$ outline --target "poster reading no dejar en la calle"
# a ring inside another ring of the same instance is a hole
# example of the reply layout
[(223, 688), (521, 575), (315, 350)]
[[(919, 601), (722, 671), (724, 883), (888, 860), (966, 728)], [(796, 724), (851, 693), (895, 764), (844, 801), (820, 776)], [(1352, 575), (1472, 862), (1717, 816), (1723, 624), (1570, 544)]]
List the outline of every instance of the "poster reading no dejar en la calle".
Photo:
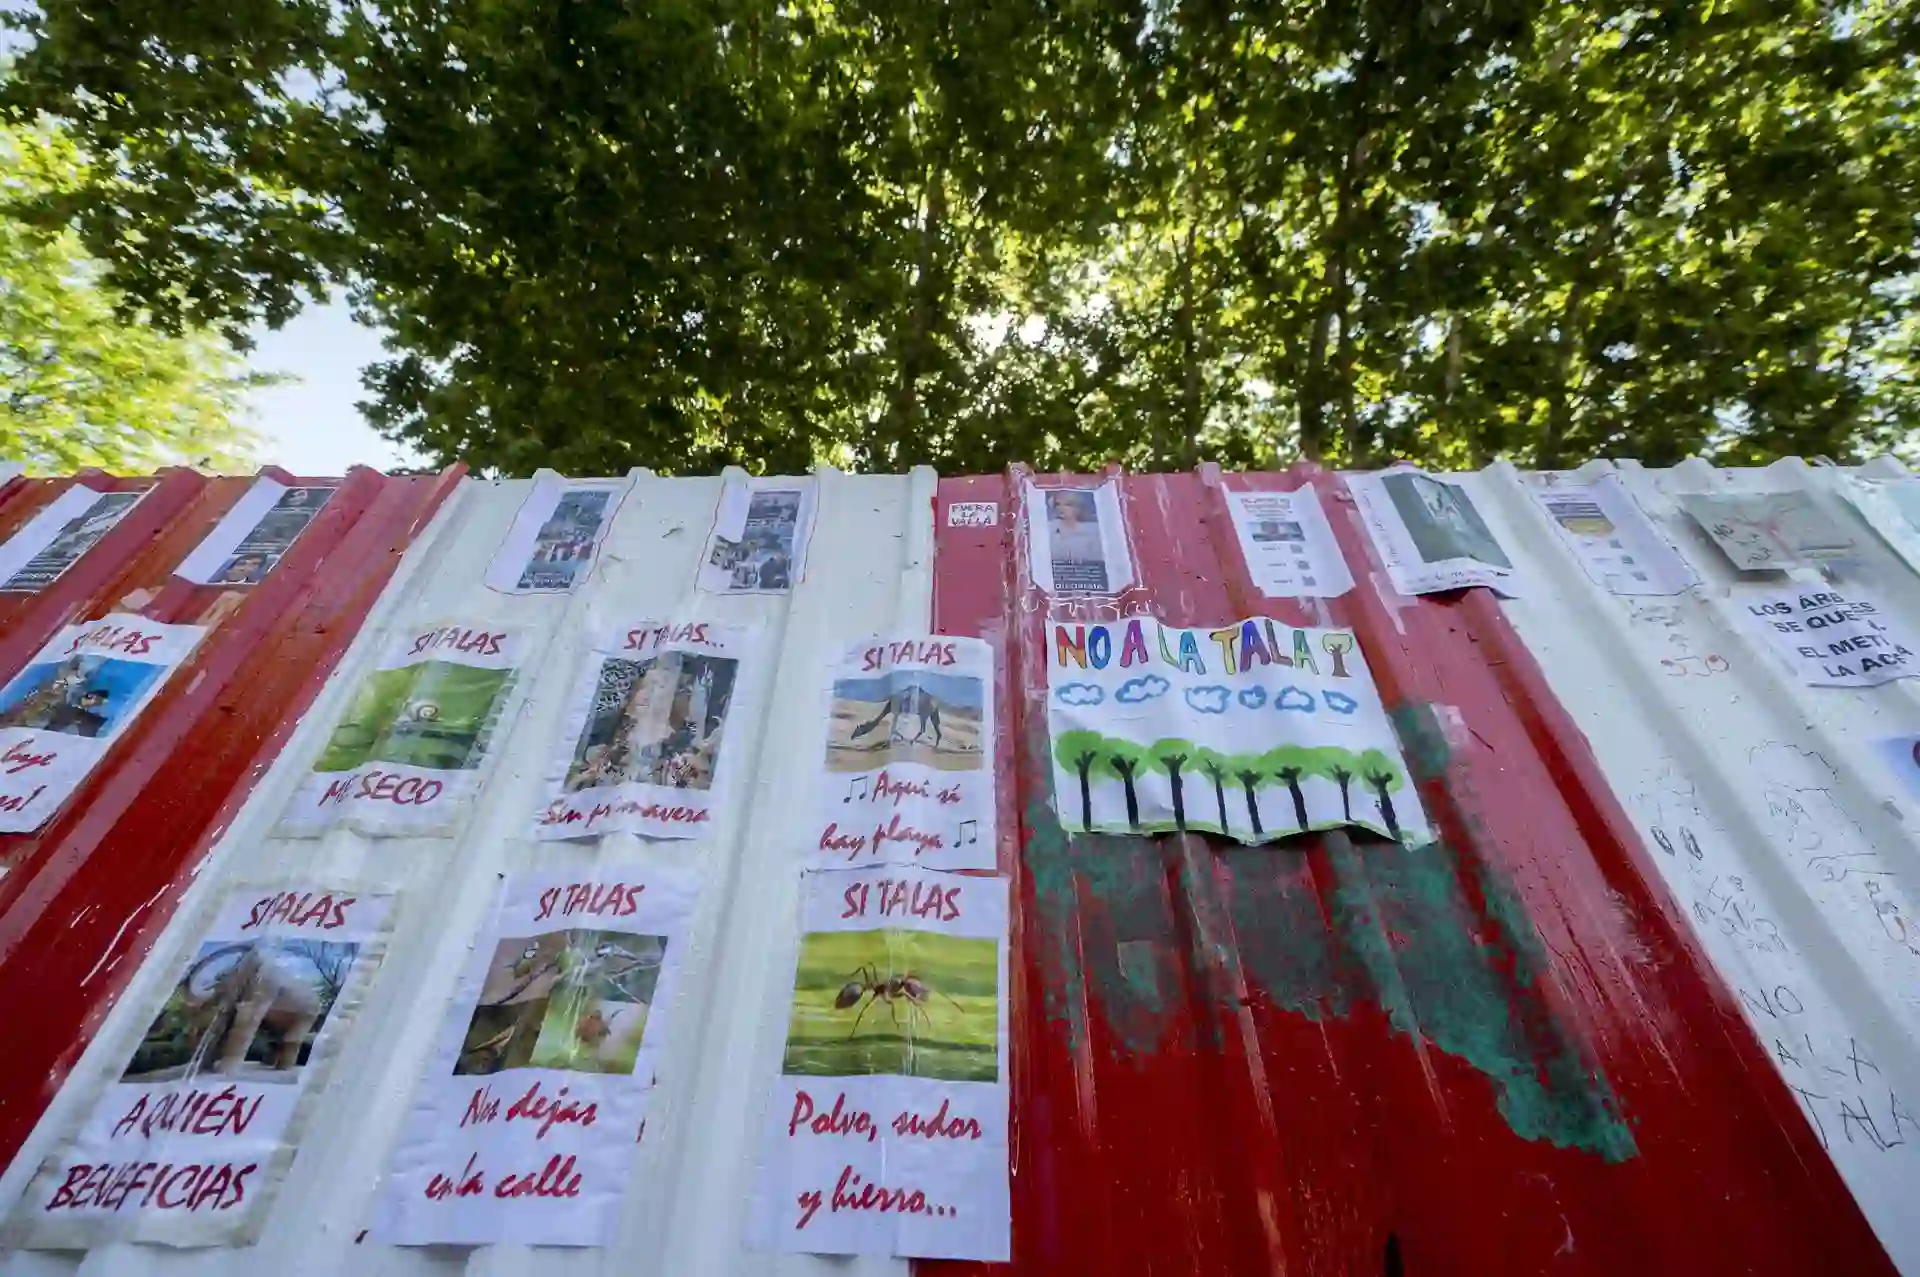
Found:
[(1057, 813), (1065, 829), (1119, 832), (1204, 830), (1253, 844), (1309, 831), (1356, 825), (1416, 846), (1433, 838), (1354, 632), (1345, 629), (1304, 628), (1257, 616), (1214, 629), (1177, 629), (1143, 617), (1101, 624), (1050, 621), (1048, 708)]

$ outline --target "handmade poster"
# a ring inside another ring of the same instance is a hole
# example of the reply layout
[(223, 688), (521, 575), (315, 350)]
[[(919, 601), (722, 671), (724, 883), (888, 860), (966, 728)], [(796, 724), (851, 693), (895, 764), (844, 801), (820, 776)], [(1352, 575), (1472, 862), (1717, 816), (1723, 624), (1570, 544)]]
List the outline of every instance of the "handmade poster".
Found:
[(36, 592), (52, 583), (118, 524), (147, 491), (100, 493), (76, 484), (49, 503), (0, 548), (0, 592)]
[(698, 882), (697, 874), (680, 869), (607, 870), (587, 879), (560, 873), (519, 875), (504, 882), (495, 913), (462, 977), (425, 1079), (391, 1161), (373, 1230), (381, 1239), (401, 1244), (604, 1246), (611, 1241), (675, 998)]
[(201, 626), (160, 624), (137, 615), (119, 613), (59, 631), (0, 691), (0, 833), (37, 830), (73, 793), (119, 737), (159, 691), (174, 669), (185, 661), (205, 632)]
[(1857, 597), (1850, 599), (1826, 586), (1749, 593), (1742, 596), (1749, 617), (1765, 631), (1774, 648), (1808, 686), (1865, 687), (1920, 674), (1915, 646), (1874, 603)]
[(1514, 598), (1519, 592), (1513, 564), (1468, 493), (1460, 485), (1408, 468), (1379, 473), (1347, 473), (1346, 482), (1396, 590), (1403, 594), (1421, 594), (1484, 586)]
[(277, 828), (285, 836), (316, 836), (342, 822), (364, 834), (422, 835), (447, 833), (477, 793), (494, 734), (512, 694), (525, 643), (519, 631), (504, 626), (453, 623), (406, 632), (396, 640), (382, 664), (366, 677), (334, 728), (308, 776), (296, 790)]
[(619, 830), (660, 838), (687, 838), (711, 836), (730, 786), (741, 728), (728, 732), (728, 721), (753, 721), (742, 671), (757, 631), (709, 622), (667, 623), (646, 621), (615, 627), (590, 654), (572, 694), (571, 711), (548, 775), (548, 801), (536, 821), (535, 836), (544, 839), (591, 837)]
[(781, 1070), (766, 1111), (767, 1126), (749, 1233), (750, 1244), (761, 1250), (1007, 1261), (1010, 1241), (1006, 988), (1007, 886), (1004, 878), (943, 874), (909, 867), (804, 875), (801, 938)]
[(867, 640), (849, 647), (829, 674), (827, 730), (815, 832), (809, 842), (809, 860), (818, 868), (897, 863), (939, 869), (995, 869), (997, 862), (993, 752), (994, 728), (992, 651), (982, 640), (936, 636)]
[(1267, 597), (1337, 597), (1353, 589), (1353, 580), (1315, 491), (1308, 486), (1289, 492), (1226, 492), (1237, 537), (1255, 586)]
[(489, 588), (506, 593), (566, 593), (591, 567), (596, 550), (612, 521), (627, 481), (618, 479), (571, 481), (545, 474), (536, 481), (489, 568), (485, 581)]
[(176, 570), (176, 575), (196, 583), (229, 586), (251, 585), (262, 581), (327, 503), (336, 489), (330, 486), (289, 487), (271, 479), (260, 478)]
[(1627, 490), (1612, 475), (1603, 475), (1587, 483), (1574, 478), (1570, 472), (1544, 472), (1526, 477), (1534, 499), (1553, 521), (1591, 579), (1612, 594), (1624, 596), (1668, 596), (1684, 592), (1700, 580), (1691, 566), (1666, 540)]
[(699, 571), (699, 588), (718, 593), (787, 593), (804, 575), (805, 555), (813, 524), (815, 492), (811, 479), (731, 478), (725, 484)]
[(1030, 572), (1034, 584), (1049, 595), (1116, 594), (1136, 583), (1117, 482), (1109, 481), (1094, 487), (1042, 489), (1028, 483), (1025, 493), (1026, 525)]
[(1809, 493), (1798, 491), (1747, 493), (1679, 494), (1675, 499), (1716, 542), (1736, 569), (1744, 571), (1780, 570), (1850, 557), (1855, 549), (1854, 538), (1816, 505)]
[(391, 898), (302, 885), (284, 890), (242, 889), (230, 893), (197, 943), (179, 962), (177, 975), (135, 1046), (100, 1089), (77, 1133), (48, 1159), (20, 1202), (11, 1230), (13, 1244), (73, 1250), (121, 1240), (193, 1246), (245, 1242), (261, 1222), (262, 1207), (292, 1158), (305, 1093), (320, 1090), (318, 1083), (382, 955)]
[(1297, 627), (1267, 618), (1252, 618), (1209, 630), (1179, 629), (1145, 617), (1098, 624), (1050, 621), (1048, 709), (1057, 815), (1067, 831), (1209, 830), (1248, 844), (1354, 825), (1417, 846), (1433, 838), (1355, 635), (1351, 630)]

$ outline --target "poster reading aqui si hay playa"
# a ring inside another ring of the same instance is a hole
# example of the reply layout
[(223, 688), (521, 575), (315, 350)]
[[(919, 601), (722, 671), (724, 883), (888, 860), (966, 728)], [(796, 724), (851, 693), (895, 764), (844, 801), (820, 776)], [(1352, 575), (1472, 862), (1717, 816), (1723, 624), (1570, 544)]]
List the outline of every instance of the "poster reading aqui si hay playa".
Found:
[(1006, 1261), (1010, 1242), (1006, 988), (1007, 880), (891, 867), (804, 875), (801, 937), (781, 1070), (766, 1109), (760, 1173), (751, 1214), (749, 1243), (762, 1250)]
[(753, 721), (751, 651), (757, 629), (705, 621), (667, 623), (642, 621), (614, 627), (590, 653), (572, 695), (570, 714), (549, 770), (548, 800), (535, 822), (536, 837), (553, 840), (627, 831), (658, 838), (690, 838), (711, 836), (729, 794), (744, 730), (727, 724)]
[(304, 1096), (322, 1074), (382, 955), (392, 898), (301, 884), (282, 888), (243, 888), (232, 892), (179, 964), (138, 1041), (94, 1099), (78, 1131), (49, 1158), (23, 1197), (6, 1239), (12, 1244), (69, 1250), (128, 1240), (188, 1247), (249, 1241), (265, 1203), (292, 1157)]
[(670, 1018), (699, 880), (690, 870), (608, 870), (590, 878), (558, 874), (524, 874), (505, 881), (492, 919), (473, 951), (381, 1193), (374, 1232), (399, 1244), (521, 1244), (595, 1247), (610, 1243)]
[(1297, 627), (1257, 616), (1212, 629), (1182, 629), (1144, 617), (1099, 624), (1053, 620), (1048, 623), (1048, 708), (1057, 814), (1067, 831), (1206, 830), (1254, 844), (1314, 830), (1356, 825), (1417, 846), (1433, 837), (1356, 637), (1352, 630)]
[(525, 639), (519, 631), (498, 625), (455, 622), (403, 632), (380, 665), (363, 680), (282, 816), (277, 831), (288, 836), (317, 835), (341, 822), (368, 834), (426, 835), (446, 832), (476, 794), (495, 730), (511, 697)]
[(940, 869), (993, 869), (996, 865), (993, 738), (993, 651), (981, 640), (937, 635), (865, 640), (849, 647), (829, 674), (827, 731), (815, 829), (808, 841), (810, 863), (819, 868), (905, 863)]

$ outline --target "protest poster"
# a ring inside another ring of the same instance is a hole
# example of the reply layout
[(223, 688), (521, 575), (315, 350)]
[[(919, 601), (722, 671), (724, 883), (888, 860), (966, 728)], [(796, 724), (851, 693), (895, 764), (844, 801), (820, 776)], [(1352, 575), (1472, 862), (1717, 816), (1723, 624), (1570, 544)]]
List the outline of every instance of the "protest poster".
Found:
[(287, 836), (316, 836), (341, 823), (370, 835), (425, 835), (447, 833), (477, 793), (496, 729), (512, 696), (525, 641), (520, 631), (503, 626), (450, 623), (409, 631), (395, 641), (381, 665), (364, 679), (282, 816), (276, 831)]
[(1836, 487), (1880, 537), (1913, 569), (1920, 572), (1920, 480), (1910, 475), (1865, 477), (1835, 470), (1829, 471)]
[(938, 869), (994, 869), (997, 863), (993, 753), (994, 730), (992, 650), (979, 639), (920, 636), (866, 641), (849, 646), (829, 675), (827, 732), (815, 832), (808, 857), (817, 867), (904, 863)]
[(596, 836), (619, 830), (657, 838), (710, 837), (729, 791), (742, 732), (725, 730), (730, 719), (752, 722), (752, 707), (741, 700), (752, 692), (742, 673), (757, 630), (708, 622), (666, 623), (644, 621), (615, 628), (590, 652), (569, 704), (573, 706), (548, 775), (549, 800), (534, 824), (536, 837), (547, 840)]
[(589, 569), (601, 541), (610, 525), (627, 482), (623, 479), (569, 481), (553, 475), (539, 476), (489, 567), (485, 580), (488, 587), (501, 593), (567, 593)]
[(1642, 509), (1613, 475), (1602, 475), (1590, 482), (1579, 481), (1569, 472), (1542, 472), (1525, 478), (1534, 499), (1548, 515), (1593, 582), (1613, 594), (1623, 596), (1669, 596), (1683, 592), (1700, 581), (1692, 566), (1668, 543)]
[(1050, 620), (1048, 711), (1057, 814), (1066, 830), (1119, 832), (1203, 830), (1255, 844), (1308, 832), (1356, 825), (1415, 846), (1433, 838), (1354, 632), (1345, 629), (1305, 628), (1257, 616), (1210, 630), (1175, 628), (1144, 617), (1094, 625)]
[(780, 1074), (770, 1096), (749, 1243), (760, 1250), (1006, 1261), (1010, 1244), (1006, 988), (1007, 884), (1004, 878), (936, 873), (911, 867), (805, 874), (802, 885), (803, 927)]
[(381, 957), (392, 898), (304, 885), (281, 889), (243, 888), (229, 893), (178, 969), (141, 1037), (91, 1100), (79, 1130), (49, 1157), (23, 1197), (9, 1230), (11, 1244), (69, 1250), (128, 1240), (186, 1247), (250, 1241), (274, 1186), (291, 1162), (304, 1096), (324, 1073)]
[(290, 486), (261, 477), (177, 568), (174, 574), (195, 583), (228, 586), (250, 585), (262, 581), (327, 503), (336, 489), (330, 486)]
[(160, 624), (134, 614), (114, 613), (96, 621), (63, 628), (0, 691), (0, 832), (27, 832), (38, 828), (68, 799), (204, 636), (204, 626)]
[(127, 492), (100, 493), (80, 485), (71, 486), (35, 515), (0, 548), (0, 591), (36, 593), (56, 580), (120, 522), (149, 489)]
[(1024, 498), (1030, 574), (1035, 585), (1045, 593), (1058, 595), (1119, 593), (1136, 583), (1117, 482), (1110, 480), (1095, 487), (1042, 489), (1027, 483)]
[(1253, 492), (1227, 491), (1229, 510), (1245, 561), (1255, 586), (1267, 597), (1339, 597), (1353, 588), (1353, 579), (1317, 495), (1310, 486), (1290, 492)]
[(1748, 616), (1765, 631), (1774, 649), (1808, 686), (1868, 687), (1920, 673), (1913, 643), (1892, 627), (1891, 618), (1866, 599), (1850, 599), (1826, 586), (1752, 593), (1743, 596)]
[(383, 1240), (403, 1244), (602, 1246), (610, 1243), (674, 1003), (699, 877), (684, 869), (604, 870), (592, 877), (562, 874), (520, 874), (504, 882), (491, 923), (473, 950), (383, 1186), (374, 1230)]
[(726, 481), (700, 565), (697, 582), (702, 590), (719, 593), (786, 593), (803, 578), (806, 554), (814, 517), (815, 486), (810, 479), (733, 478)]
[(1422, 594), (1485, 586), (1511, 598), (1518, 595), (1518, 583), (1512, 562), (1464, 487), (1408, 467), (1381, 473), (1346, 473), (1345, 480), (1395, 589), (1402, 594)]
[(1676, 501), (1709, 534), (1735, 568), (1742, 571), (1780, 570), (1844, 559), (1855, 553), (1854, 537), (1817, 506), (1810, 494), (1800, 491), (1731, 493), (1689, 493), (1677, 495)]

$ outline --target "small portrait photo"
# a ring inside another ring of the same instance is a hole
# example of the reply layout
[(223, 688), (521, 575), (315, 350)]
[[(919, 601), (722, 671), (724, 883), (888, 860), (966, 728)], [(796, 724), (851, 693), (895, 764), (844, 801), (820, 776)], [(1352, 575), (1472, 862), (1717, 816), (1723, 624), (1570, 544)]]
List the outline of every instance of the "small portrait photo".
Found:
[(166, 671), (164, 666), (113, 658), (99, 653), (30, 665), (0, 690), (0, 726), (29, 728), (92, 738), (110, 737), (149, 689)]
[(241, 551), (224, 563), (215, 572), (212, 583), (218, 585), (247, 585), (260, 582), (278, 559), (279, 555), (256, 551)]
[(496, 945), (454, 1067), (454, 1075), (482, 1075), (520, 1067), (622, 1075), (633, 1073), (668, 944), (666, 937), (574, 928), (535, 936), (503, 939)]

